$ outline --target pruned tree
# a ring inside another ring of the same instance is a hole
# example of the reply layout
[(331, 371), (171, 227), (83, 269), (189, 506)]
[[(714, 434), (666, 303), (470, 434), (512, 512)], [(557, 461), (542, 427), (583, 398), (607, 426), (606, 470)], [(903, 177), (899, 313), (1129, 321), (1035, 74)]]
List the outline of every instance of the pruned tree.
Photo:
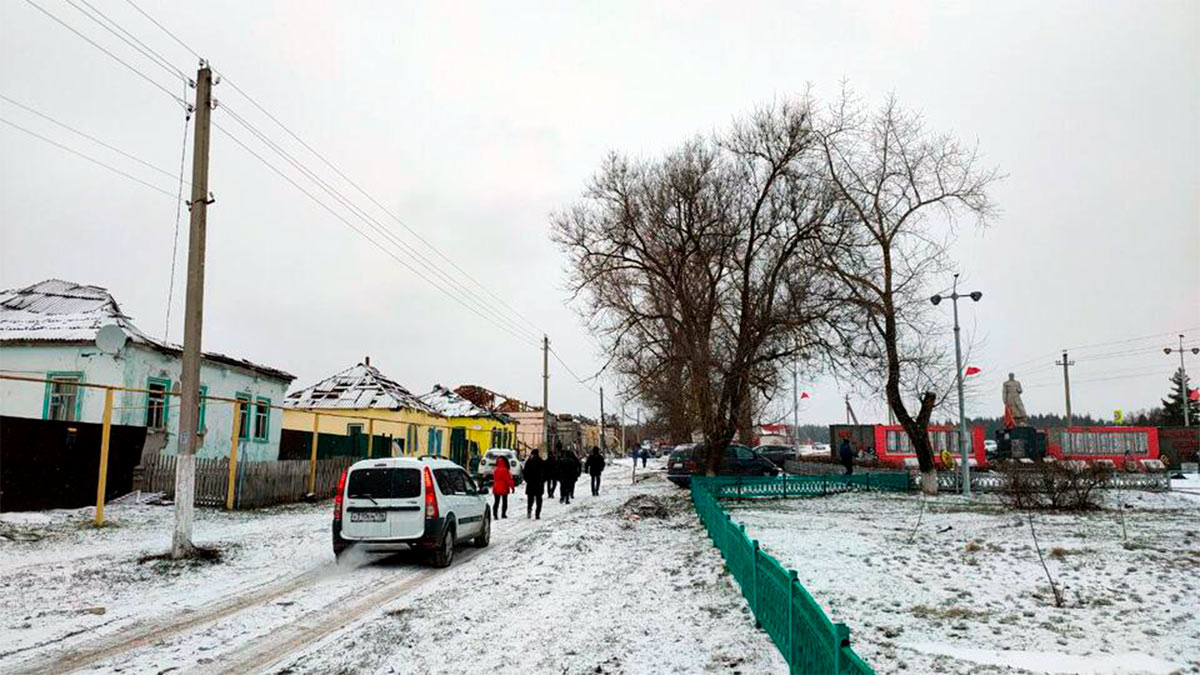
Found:
[(810, 347), (823, 341), (822, 327), (842, 306), (828, 301), (833, 285), (817, 264), (827, 228), (836, 228), (840, 199), (824, 176), (806, 99), (765, 107), (714, 138), (696, 138), (655, 161), (635, 161), (615, 154), (606, 160), (579, 203), (552, 217), (554, 238), (567, 256), (571, 286), (588, 327), (604, 341), (614, 368), (642, 394), (674, 390), (681, 400), (668, 403), (688, 416), (710, 444), (709, 466), (712, 470), (752, 408), (754, 393), (775, 391), (781, 364), (789, 363), (800, 345)]
[(836, 364), (884, 390), (889, 407), (908, 436), (918, 458), (924, 491), (937, 492), (933, 453), (927, 428), (942, 391), (947, 391), (955, 370), (941, 332), (930, 317), (930, 283), (952, 268), (946, 250), (960, 214), (972, 217), (979, 223), (986, 223), (995, 211), (987, 190), (999, 178), (996, 169), (983, 167), (977, 151), (950, 136), (929, 131), (919, 115), (901, 108), (892, 96), (877, 110), (869, 112), (845, 89), (818, 124), (817, 138), (828, 183), (838, 196), (840, 215), (853, 226), (825, 231), (823, 269), (840, 284), (840, 300), (857, 311), (851, 320), (836, 327), (836, 349), (831, 352)]

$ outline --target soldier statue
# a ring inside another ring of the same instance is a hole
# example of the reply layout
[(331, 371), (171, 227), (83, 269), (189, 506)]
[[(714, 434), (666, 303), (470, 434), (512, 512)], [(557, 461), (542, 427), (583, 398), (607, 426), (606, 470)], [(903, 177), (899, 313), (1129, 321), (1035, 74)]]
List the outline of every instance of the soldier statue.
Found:
[(1019, 381), (1015, 377), (1013, 373), (1009, 373), (1008, 380), (1003, 383), (1002, 390), (1002, 396), (1005, 407), (1006, 417), (1012, 420), (1014, 426), (1028, 426), (1028, 417), (1021, 398), (1023, 390)]

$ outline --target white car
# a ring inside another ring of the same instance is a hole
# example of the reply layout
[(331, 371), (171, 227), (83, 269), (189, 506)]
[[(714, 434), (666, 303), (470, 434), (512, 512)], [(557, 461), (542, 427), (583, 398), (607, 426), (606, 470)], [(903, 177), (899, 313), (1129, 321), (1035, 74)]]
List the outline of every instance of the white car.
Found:
[(481, 548), (490, 543), (491, 517), (486, 494), (457, 463), (444, 459), (425, 457), (369, 459), (357, 462), (343, 472), (336, 492), (332, 528), (333, 551), (339, 558), (352, 547), (369, 552), (391, 552), (415, 548), (429, 549), (432, 565), (446, 568), (452, 562), (456, 544), (468, 541)]
[(487, 451), (481, 459), (477, 469), (477, 473), (481, 482), (488, 483), (492, 481), (498, 458), (502, 455), (508, 459), (510, 472), (516, 485), (521, 483), (523, 466), (515, 450), (500, 448), (494, 448)]

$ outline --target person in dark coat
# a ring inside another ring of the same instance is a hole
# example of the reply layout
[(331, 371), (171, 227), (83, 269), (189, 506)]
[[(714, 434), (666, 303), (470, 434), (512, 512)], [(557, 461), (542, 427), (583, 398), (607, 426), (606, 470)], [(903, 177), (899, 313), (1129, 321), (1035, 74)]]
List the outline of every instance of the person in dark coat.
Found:
[(649, 456), (649, 450), (645, 448), (640, 448), (640, 455), (642, 466), (642, 468), (646, 468), (648, 456)]
[(574, 495), (575, 484), (582, 471), (581, 462), (573, 451), (564, 451), (558, 459), (558, 472), (560, 483), (560, 501), (565, 504), (569, 504)]
[(591, 479), (591, 489), (593, 496), (598, 496), (600, 488), (600, 476), (605, 467), (605, 461), (598, 447), (593, 447), (592, 451), (587, 460), (585, 468)]
[(537, 450), (533, 450), (523, 469), (523, 477), (526, 484), (527, 506), (527, 518), (534, 517), (536, 508), (536, 519), (540, 519), (546, 475), (546, 464), (540, 457)]
[(845, 468), (844, 476), (853, 474), (853, 463), (854, 455), (849, 439), (843, 438), (840, 445), (839, 454), (841, 462)]
[(548, 452), (546, 460), (546, 493), (549, 498), (553, 499), (555, 495), (555, 490), (559, 481), (558, 472), (557, 459), (562, 453), (562, 446), (561, 441), (557, 441), (555, 449)]

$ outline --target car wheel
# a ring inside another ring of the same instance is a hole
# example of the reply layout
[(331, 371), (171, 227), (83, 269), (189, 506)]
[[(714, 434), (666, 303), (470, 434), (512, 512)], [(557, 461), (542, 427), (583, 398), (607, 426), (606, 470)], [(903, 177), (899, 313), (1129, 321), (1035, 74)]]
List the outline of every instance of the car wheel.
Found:
[(450, 566), (453, 560), (455, 547), (455, 530), (453, 525), (449, 525), (446, 529), (438, 543), (432, 555), (432, 565), (439, 568), (444, 568)]
[(491, 527), (491, 518), (490, 513), (485, 504), (485, 509), (482, 528), (480, 533), (473, 541), (474, 546), (481, 548), (487, 547), (490, 543)]

